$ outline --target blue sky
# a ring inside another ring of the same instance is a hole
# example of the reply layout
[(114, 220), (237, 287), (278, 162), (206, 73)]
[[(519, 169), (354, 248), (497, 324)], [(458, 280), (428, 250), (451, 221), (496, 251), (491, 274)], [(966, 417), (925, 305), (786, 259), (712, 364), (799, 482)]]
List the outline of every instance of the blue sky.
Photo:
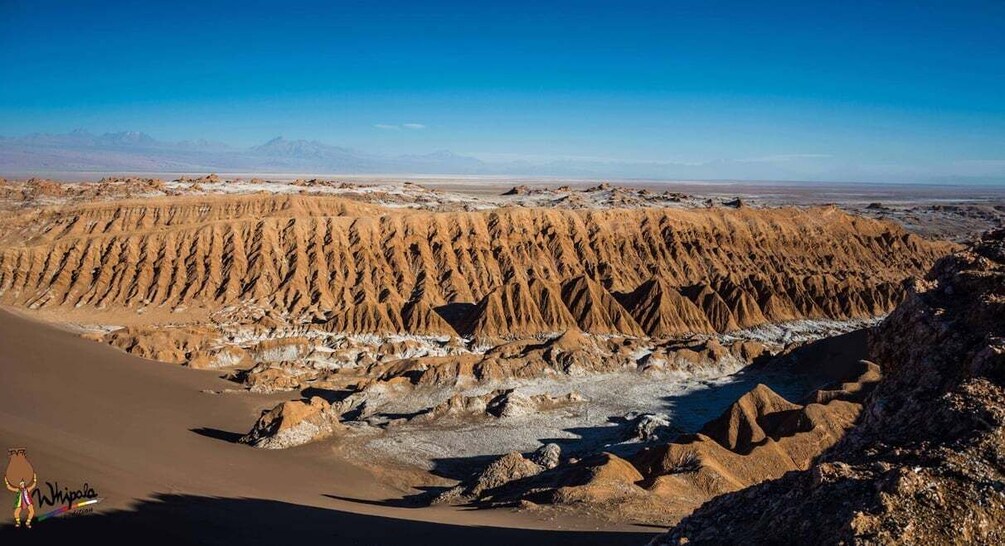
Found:
[(386, 153), (421, 153), (444, 149), (490, 159), (567, 158), (712, 164), (738, 162), (780, 166), (782, 172), (813, 178), (909, 179), (957, 176), (1005, 179), (1005, 2), (746, 2), (684, 1), (454, 2), (420, 1), (321, 2), (211, 1), (191, 2), (0, 0), (0, 136), (37, 132), (141, 130), (163, 140), (206, 138), (246, 147), (280, 135)]

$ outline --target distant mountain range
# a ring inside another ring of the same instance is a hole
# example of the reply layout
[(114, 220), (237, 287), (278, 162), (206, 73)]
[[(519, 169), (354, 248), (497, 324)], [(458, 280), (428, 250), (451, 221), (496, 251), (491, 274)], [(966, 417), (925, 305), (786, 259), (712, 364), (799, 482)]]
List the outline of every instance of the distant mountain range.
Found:
[(37, 133), (18, 137), (0, 137), (0, 176), (79, 172), (200, 173), (211, 172), (349, 174), (414, 174), (542, 176), (588, 178), (707, 180), (711, 179), (796, 181), (922, 182), (992, 184), (1005, 184), (1005, 164), (979, 167), (952, 165), (934, 169), (914, 168), (891, 171), (883, 166), (870, 168), (843, 163), (825, 154), (791, 154), (741, 160), (722, 160), (694, 163), (573, 159), (489, 161), (445, 151), (416, 155), (380, 155), (310, 140), (292, 140), (280, 137), (250, 148), (239, 148), (204, 140), (164, 142), (136, 130), (95, 135), (84, 129), (62, 134)]
[(0, 137), (0, 175), (93, 171), (102, 172), (190, 173), (209, 172), (403, 174), (505, 175), (647, 178), (674, 177), (708, 177), (709, 170), (700, 166), (671, 163), (600, 161), (592, 160), (486, 161), (445, 150), (421, 155), (379, 155), (311, 140), (292, 140), (280, 137), (250, 148), (239, 148), (204, 140), (173, 142), (160, 141), (142, 132), (128, 131), (95, 135), (83, 129), (63, 134), (34, 134), (18, 137)]
[(32, 134), (20, 137), (0, 137), (0, 171), (7, 173), (94, 171), (173, 172), (208, 171), (354, 173), (477, 174), (492, 170), (480, 160), (444, 151), (423, 155), (384, 156), (307, 140), (291, 140), (280, 137), (250, 148), (237, 148), (204, 140), (173, 142), (159, 141), (144, 133), (129, 131), (96, 135), (84, 130), (77, 130), (64, 134)]

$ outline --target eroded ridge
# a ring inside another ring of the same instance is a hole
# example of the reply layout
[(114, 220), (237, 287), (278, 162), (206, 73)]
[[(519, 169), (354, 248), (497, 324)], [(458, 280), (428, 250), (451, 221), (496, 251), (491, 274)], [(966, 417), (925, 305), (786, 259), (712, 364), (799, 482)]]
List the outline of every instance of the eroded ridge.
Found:
[(910, 235), (892, 224), (855, 217), (834, 209), (708, 209), (558, 210), (507, 208), (488, 211), (435, 213), (386, 208), (328, 196), (258, 195), (198, 196), (65, 205), (12, 213), (0, 225), (0, 301), (29, 308), (218, 309), (252, 302), (285, 321), (323, 323), (329, 331), (499, 337), (563, 331), (573, 326), (590, 333), (658, 336), (719, 332), (799, 318), (849, 318), (884, 314), (901, 299), (903, 279), (920, 273), (952, 247)]

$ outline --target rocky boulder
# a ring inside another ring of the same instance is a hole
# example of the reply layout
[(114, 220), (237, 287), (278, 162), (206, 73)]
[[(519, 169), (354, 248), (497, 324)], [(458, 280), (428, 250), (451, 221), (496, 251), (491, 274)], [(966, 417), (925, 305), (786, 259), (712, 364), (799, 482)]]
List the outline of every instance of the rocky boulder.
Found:
[(338, 416), (329, 403), (319, 397), (314, 397), (307, 401), (298, 400), (284, 402), (269, 410), (264, 411), (250, 432), (238, 441), (257, 447), (271, 449), (282, 449), (304, 444), (328, 437), (345, 428), (338, 420)]

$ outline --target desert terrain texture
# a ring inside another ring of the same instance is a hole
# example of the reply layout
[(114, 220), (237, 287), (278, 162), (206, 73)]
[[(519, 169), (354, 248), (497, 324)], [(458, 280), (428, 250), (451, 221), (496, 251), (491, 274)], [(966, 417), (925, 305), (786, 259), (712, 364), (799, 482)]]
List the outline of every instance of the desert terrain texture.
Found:
[[(890, 186), (451, 178), (316, 177), (221, 174), (120, 176), (109, 173), (92, 179), (0, 178), (0, 441), (26, 450), (45, 494), (50, 488), (91, 489), (100, 504), (39, 523), (16, 539), (49, 542), (101, 535), (150, 543), (228, 544), (326, 540), (336, 544), (733, 544), (755, 535), (773, 543), (1002, 543), (1005, 396), (1005, 192), (991, 187)], [(16, 533), (6, 518), (0, 531)]]

